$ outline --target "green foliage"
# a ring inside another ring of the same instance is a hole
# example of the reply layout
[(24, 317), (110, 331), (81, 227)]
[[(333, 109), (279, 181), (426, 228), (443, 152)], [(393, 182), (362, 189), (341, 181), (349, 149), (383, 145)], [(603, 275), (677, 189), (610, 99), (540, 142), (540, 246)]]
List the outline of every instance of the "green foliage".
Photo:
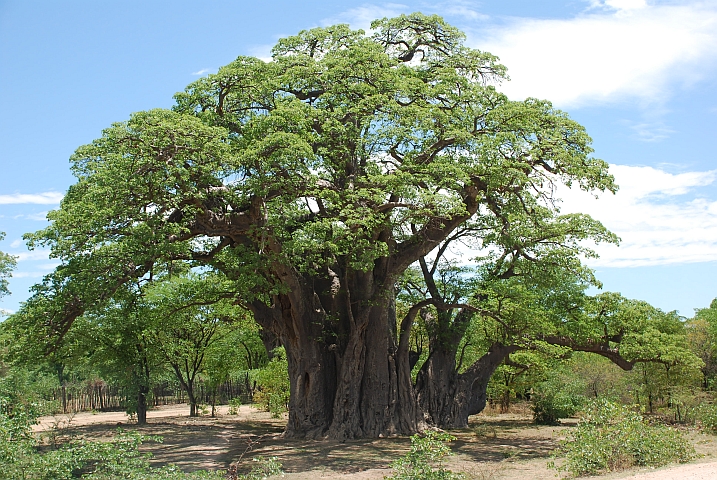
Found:
[(271, 412), (272, 416), (279, 417), (283, 412), (287, 411), (290, 397), (290, 383), (288, 375), (288, 366), (286, 353), (283, 347), (278, 347), (273, 352), (274, 356), (266, 366), (256, 371), (255, 376), (258, 389), (254, 395), (254, 401), (260, 405), (267, 411)]
[(687, 336), (691, 350), (705, 363), (702, 368), (703, 378), (703, 387), (708, 388), (713, 390), (717, 389), (717, 299), (714, 299), (708, 308), (696, 309), (694, 317), (687, 322)]
[(634, 466), (659, 466), (674, 462), (686, 462), (695, 456), (694, 449), (679, 431), (660, 424), (650, 424), (640, 415), (622, 405), (599, 398), (591, 403), (575, 429), (570, 432), (557, 453), (565, 456), (565, 463), (559, 468), (576, 476), (595, 474), (625, 469)]
[(532, 397), (533, 405), (533, 415), (535, 423), (543, 425), (555, 425), (559, 423), (559, 419), (569, 417), (575, 414), (585, 402), (585, 398), (583, 394), (585, 388), (584, 383), (581, 379), (564, 375), (551, 375), (548, 379), (537, 386)]
[(447, 444), (455, 438), (446, 433), (440, 433), (429, 431), (423, 436), (417, 434), (411, 437), (411, 449), (405, 456), (390, 465), (395, 473), (389, 477), (383, 477), (389, 480), (458, 480), (464, 478), (462, 475), (453, 473), (443, 466), (444, 457), (453, 454)]
[(608, 359), (604, 357), (590, 353), (582, 352), (573, 352), (570, 356), (569, 360), (564, 363), (564, 368), (560, 368), (560, 373), (565, 383), (579, 384), (583, 386), (582, 395), (587, 399), (593, 399), (601, 397), (619, 401), (623, 403), (635, 401), (630, 395), (635, 386), (629, 383), (630, 373), (623, 370)]
[(536, 423), (550, 425), (558, 423), (559, 419), (575, 415), (590, 399), (603, 398), (619, 401), (629, 401), (634, 400), (628, 395), (630, 387), (629, 382), (630, 374), (624, 371), (607, 359), (598, 355), (578, 351), (571, 354), (569, 360), (553, 360), (548, 373), (544, 376), (542, 381), (533, 384), (534, 388), (531, 398), (533, 402), (534, 419)]
[(270, 477), (273, 476), (283, 475), (282, 464), (278, 461), (277, 457), (264, 457), (260, 456), (252, 458), (252, 461), (256, 463), (252, 468), (249, 473), (236, 476), (236, 480), (265, 480)]
[(239, 411), (239, 407), (241, 406), (241, 400), (238, 398), (234, 398), (229, 400), (229, 404), (228, 413), (230, 415), (237, 415)]
[(53, 376), (38, 370), (31, 370), (25, 367), (10, 367), (0, 379), (0, 398), (4, 403), (0, 410), (12, 415), (15, 409), (20, 409), (34, 416), (50, 414), (56, 412), (59, 406), (57, 402), (51, 399), (51, 393), (58, 385), (57, 379)]
[(705, 403), (696, 408), (696, 418), (703, 430), (712, 434), (717, 435), (717, 404), (713, 403)]
[[(10, 293), (7, 288), (8, 284), (7, 278), (11, 276), (11, 272), (16, 265), (16, 258), (10, 255), (0, 251), (0, 298)], [(5, 232), (0, 232), (0, 241), (4, 239), (5, 235)]]
[(38, 449), (36, 440), (31, 431), (31, 425), (35, 422), (33, 414), (23, 411), (15, 411), (13, 415), (6, 414), (7, 404), (0, 398), (0, 407), (4, 410), (0, 414), (0, 477), (9, 480), (67, 480), (75, 478), (85, 478), (99, 480), (112, 480), (120, 478), (128, 480), (173, 480), (224, 479), (222, 472), (197, 472), (187, 475), (174, 466), (153, 469), (148, 462), (151, 455), (139, 453), (139, 446), (145, 441), (161, 441), (161, 438), (145, 436), (135, 432), (125, 432), (119, 429), (111, 440), (101, 442), (75, 441), (62, 445), (55, 449)]

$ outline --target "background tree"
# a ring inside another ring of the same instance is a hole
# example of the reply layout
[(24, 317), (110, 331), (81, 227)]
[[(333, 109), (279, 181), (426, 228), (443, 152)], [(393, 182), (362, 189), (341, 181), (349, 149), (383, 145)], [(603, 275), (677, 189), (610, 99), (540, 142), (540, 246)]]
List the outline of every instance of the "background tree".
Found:
[[(615, 237), (605, 230), (599, 223), (581, 215), (560, 215), (539, 205), (524, 201), (504, 205), (502, 218), (484, 218), (467, 224), (440, 245), (430, 263), (424, 256), (419, 262), (425, 292), (409, 313), (433, 305), (434, 314), (424, 315), (430, 353), (417, 374), (416, 391), (421, 408), (430, 421), (442, 427), (466, 427), (469, 415), (480, 412), (485, 407), (488, 383), (500, 364), (510, 363), (520, 372), (528, 367), (511, 361), (509, 356), (517, 350), (546, 348), (543, 337), (565, 321), (566, 308), (575, 308), (588, 285), (596, 283), (590, 271), (581, 265), (579, 255), (593, 255), (579, 243), (587, 238), (597, 241), (615, 241)], [(485, 252), (473, 274), (465, 269), (446, 265), (443, 257), (457, 241), (473, 247), (473, 251), (482, 251), (474, 245), (478, 244)], [(407, 315), (401, 328), (410, 328), (411, 319)], [(464, 356), (477, 348), (482, 352), (479, 356)]]
[(235, 292), (267, 333), (272, 331), (285, 347), (292, 388), (287, 436), (349, 438), (415, 432), (422, 422), (411, 380), (408, 350), (396, 331), (394, 284), (402, 273), (471, 219), (511, 232), (511, 216), (522, 204), (527, 212), (555, 209), (552, 195), (558, 182), (589, 190), (616, 190), (605, 162), (592, 158), (585, 129), (543, 100), (510, 101), (494, 88), (506, 74), (493, 55), (464, 46), (464, 35), (438, 17), (414, 14), (375, 21), (371, 37), (342, 25), (305, 31), (277, 42), (271, 63), (244, 56), (177, 94), (175, 109), (141, 112), (105, 130), (101, 139), (76, 150), (72, 168), (79, 181), (68, 190), (59, 210), (50, 213), (51, 227), (28, 237), (31, 246), (47, 245), (62, 264), (37, 287), (26, 308), (42, 303), (47, 338), (62, 336), (77, 317), (112, 297), (122, 284), (148, 274), (156, 264), (181, 260), (218, 269), (235, 281)]
[[(10, 293), (8, 289), (8, 279), (11, 275), (12, 270), (16, 267), (16, 258), (10, 255), (0, 251), (0, 298)], [(5, 235), (5, 232), (0, 232), (0, 240), (4, 239)]]
[(703, 380), (703, 389), (708, 390), (714, 390), (717, 377), (717, 299), (714, 299), (708, 308), (696, 309), (694, 317), (687, 322), (687, 337), (691, 350), (705, 363), (702, 368)]
[(85, 342), (86, 348), (91, 352), (89, 360), (103, 378), (124, 387), (128, 397), (126, 406), (128, 414), (136, 414), (138, 425), (146, 424), (150, 390), (156, 370), (162, 368), (163, 360), (151, 341), (151, 315), (142, 302), (140, 285), (127, 284), (124, 292), (119, 294), (100, 312), (89, 313), (76, 321), (72, 328)]
[(216, 405), (220, 387), (233, 380), (243, 381), (244, 388), (248, 395), (248, 402), (253, 402), (254, 384), (252, 376), (253, 372), (266, 366), (268, 361), (268, 356), (256, 326), (247, 311), (243, 316), (232, 320), (230, 325), (227, 325), (226, 332), (222, 335), (210, 346), (205, 357), (202, 379), (208, 390), (210, 404), (212, 408), (211, 416), (216, 416)]
[[(214, 364), (208, 360), (212, 354), (220, 355), (221, 351), (215, 348), (222, 337), (229, 334), (231, 321), (238, 323), (247, 315), (231, 300), (220, 298), (227, 294), (222, 290), (223, 282), (214, 275), (197, 275), (189, 273), (181, 276), (172, 276), (152, 284), (145, 289), (145, 310), (152, 318), (152, 323), (147, 332), (151, 339), (152, 346), (157, 349), (174, 372), (179, 383), (188, 396), (191, 416), (198, 416), (197, 406), (199, 402), (197, 397), (196, 382), (209, 365)], [(220, 368), (215, 368), (214, 373), (217, 381), (224, 377)]]
[(13, 369), (25, 370), (40, 376), (51, 374), (56, 380), (54, 386), (60, 389), (61, 411), (68, 412), (68, 388), (77, 384), (80, 379), (85, 379), (88, 369), (86, 342), (82, 336), (77, 334), (77, 330), (72, 330), (65, 335), (61, 342), (55, 342), (55, 348), (48, 350), (48, 338), (44, 336), (46, 325), (43, 308), (45, 304), (38, 302), (31, 308), (24, 308), (10, 316), (0, 324), (0, 335), (4, 338), (3, 361)]

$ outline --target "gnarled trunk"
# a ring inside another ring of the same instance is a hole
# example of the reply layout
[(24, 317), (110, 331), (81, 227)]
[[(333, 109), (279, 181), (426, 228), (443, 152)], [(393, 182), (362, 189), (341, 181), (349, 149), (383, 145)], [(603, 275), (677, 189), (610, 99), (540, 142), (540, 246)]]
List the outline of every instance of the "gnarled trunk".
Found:
[(398, 353), (393, 289), (384, 287), (388, 282), (377, 282), (372, 272), (343, 275), (331, 271), (325, 283), (313, 279), (295, 284), (290, 293), (274, 296), (271, 306), (256, 301), (252, 305), (256, 319), (264, 328), (272, 330), (281, 340), (287, 354), (290, 384), (289, 418), (285, 433), (286, 437), (345, 439), (415, 433), (419, 427), (407, 356)]
[(486, 406), (488, 382), (496, 369), (509, 354), (517, 350), (516, 346), (505, 346), (495, 342), (489, 351), (468, 368), (464, 373), (458, 373), (456, 367), (457, 344), (441, 346), (435, 346), (430, 355), (418, 373), (416, 387), (418, 403), (428, 423), (442, 428), (467, 428), (469, 415), (480, 413)]

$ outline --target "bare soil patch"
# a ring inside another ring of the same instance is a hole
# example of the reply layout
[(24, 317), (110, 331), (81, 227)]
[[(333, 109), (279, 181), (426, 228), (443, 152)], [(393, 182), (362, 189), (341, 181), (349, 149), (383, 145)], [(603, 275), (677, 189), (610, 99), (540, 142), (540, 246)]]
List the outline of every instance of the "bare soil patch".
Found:
[[(34, 430), (45, 437), (101, 439), (112, 435), (117, 427), (163, 437), (163, 443), (146, 443), (142, 449), (154, 455), (153, 463), (158, 466), (173, 463), (188, 471), (203, 469), (227, 469), (236, 463), (240, 472), (251, 468), (251, 458), (258, 456), (276, 456), (283, 465), (288, 480), (313, 480), (317, 478), (340, 478), (346, 480), (378, 480), (391, 473), (389, 464), (408, 451), (411, 439), (401, 437), (340, 442), (282, 439), (285, 418), (276, 419), (250, 406), (242, 406), (237, 415), (229, 415), (226, 407), (218, 407), (217, 417), (203, 416), (190, 418), (188, 405), (174, 405), (156, 408), (148, 412), (148, 424), (140, 427), (130, 422), (126, 415), (120, 412), (84, 413), (68, 416), (43, 417)], [(557, 471), (546, 468), (551, 453), (575, 422), (569, 420), (557, 427), (532, 425), (530, 415), (524, 414), (483, 414), (472, 417), (468, 429), (449, 432), (457, 438), (451, 445), (454, 454), (447, 463), (452, 470), (465, 472), (472, 478), (484, 480), (513, 479), (555, 480)], [(717, 479), (717, 438), (690, 432), (690, 439), (701, 456), (699, 463), (651, 471), (634, 470), (607, 475), (604, 479), (664, 480), (678, 478), (682, 480)]]

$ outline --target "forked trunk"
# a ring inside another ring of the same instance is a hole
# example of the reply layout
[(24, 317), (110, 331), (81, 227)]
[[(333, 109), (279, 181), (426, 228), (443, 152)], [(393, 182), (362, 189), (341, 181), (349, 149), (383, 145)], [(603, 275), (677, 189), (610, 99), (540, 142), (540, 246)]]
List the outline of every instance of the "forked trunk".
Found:
[(481, 412), (486, 407), (488, 382), (496, 369), (509, 354), (518, 349), (514, 346), (505, 346), (497, 343), (492, 345), (489, 351), (462, 373), (456, 372), (456, 348), (435, 348), (418, 373), (416, 387), (418, 403), (428, 423), (441, 428), (464, 428), (468, 426), (468, 417)]

